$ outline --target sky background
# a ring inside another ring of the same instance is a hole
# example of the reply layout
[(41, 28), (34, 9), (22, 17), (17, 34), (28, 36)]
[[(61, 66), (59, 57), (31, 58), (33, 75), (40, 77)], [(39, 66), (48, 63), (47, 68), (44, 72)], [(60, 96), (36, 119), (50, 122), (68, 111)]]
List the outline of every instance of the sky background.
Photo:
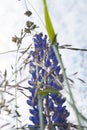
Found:
[[(25, 25), (26, 20), (28, 20), (28, 19), (24, 14), (26, 10), (27, 7), (33, 13), (30, 19), (31, 20), (35, 22), (39, 27), (38, 31), (46, 33), (45, 27), (44, 24), (44, 18), (42, 1), (40, 0), (25, 0), (19, 0), (21, 1), (15, 0), (0, 0), (0, 69), (2, 72), (6, 69), (10, 70), (10, 66), (11, 64), (15, 65), (15, 53), (2, 54), (2, 53), (7, 51), (16, 49), (16, 45), (11, 40), (14, 35), (20, 35), (20, 31)], [(58, 37), (57, 38), (60, 45), (67, 44), (72, 45), (72, 47), (80, 48), (84, 48), (87, 49), (87, 1), (85, 0), (78, 0), (80, 1), (74, 0), (47, 0), (49, 11), (52, 21), (55, 31), (56, 32)], [(75, 80), (75, 82), (73, 88), (72, 88), (74, 96), (80, 111), (87, 116), (87, 83), (85, 84), (84, 84), (78, 80), (78, 77), (83, 79), (87, 82), (87, 52), (64, 50), (61, 49), (60, 52), (61, 52), (66, 71), (69, 77)], [(25, 118), (26, 118), (25, 122), (28, 122), (28, 118), (27, 114), (28, 110), (28, 107), (24, 98), (22, 99), (24, 105), (25, 103), (26, 108), (24, 107), (23, 106), (21, 112), (25, 112), (25, 108), (26, 110)], [(30, 45), (31, 40), (27, 39), (25, 43), (24, 41), (23, 47), (27, 47), (29, 43)], [(75, 76), (70, 76), (77, 71), (79, 73)], [(73, 116), (72, 120), (75, 121)], [(27, 2), (27, 6), (26, 8), (26, 4)], [(21, 105), (20, 101), (19, 104)]]

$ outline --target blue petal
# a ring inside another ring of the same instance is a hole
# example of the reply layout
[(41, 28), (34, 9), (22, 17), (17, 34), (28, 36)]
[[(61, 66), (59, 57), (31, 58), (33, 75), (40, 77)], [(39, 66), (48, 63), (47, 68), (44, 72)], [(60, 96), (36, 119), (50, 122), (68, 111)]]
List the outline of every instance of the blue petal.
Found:
[(27, 100), (27, 104), (30, 106), (32, 106), (32, 100)]
[(38, 109), (34, 108), (35, 109), (29, 109), (30, 113), (34, 115), (34, 116), (38, 116), (39, 112), (38, 114)]
[(46, 58), (45, 65), (47, 67), (49, 67), (51, 64), (50, 60), (48, 59), (50, 58)]
[(30, 116), (29, 119), (30, 120), (36, 125), (39, 125), (39, 117), (37, 116), (33, 117), (35, 116)]

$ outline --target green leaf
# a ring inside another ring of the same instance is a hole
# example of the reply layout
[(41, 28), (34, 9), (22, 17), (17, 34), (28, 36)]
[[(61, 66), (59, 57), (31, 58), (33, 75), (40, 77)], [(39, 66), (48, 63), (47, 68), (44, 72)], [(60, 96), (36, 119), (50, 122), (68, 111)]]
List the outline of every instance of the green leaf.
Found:
[(38, 93), (40, 96), (44, 96), (50, 93), (61, 95), (62, 95), (57, 89), (51, 88), (46, 88), (42, 90), (37, 91), (39, 92)]
[(54, 29), (49, 15), (47, 6), (46, 1), (47, 0), (43, 0), (44, 10), (45, 19), (46, 29), (48, 33), (51, 43), (51, 44), (55, 44), (56, 40), (56, 36), (55, 38), (56, 35), (54, 31)]

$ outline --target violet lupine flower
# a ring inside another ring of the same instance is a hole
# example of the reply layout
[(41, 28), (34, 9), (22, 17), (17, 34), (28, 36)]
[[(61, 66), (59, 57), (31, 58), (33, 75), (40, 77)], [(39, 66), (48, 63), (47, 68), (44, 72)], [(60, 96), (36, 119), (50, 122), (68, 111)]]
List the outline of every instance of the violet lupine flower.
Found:
[[(29, 62), (30, 67), (30, 71), (32, 76), (31, 78), (32, 79), (28, 81), (29, 85), (29, 92), (32, 94), (28, 97), (30, 98), (27, 100), (28, 105), (31, 107), (29, 111), (30, 111), (31, 115), (29, 118), (33, 123), (33, 127), (35, 130), (35, 128), (39, 129), (40, 124), (39, 119), (38, 98), (37, 97), (36, 91), (37, 93), (37, 82), (41, 83), (40, 84), (40, 89), (43, 90), (47, 88), (55, 89), (56, 91), (60, 91), (63, 89), (61, 84), (63, 83), (63, 76), (60, 72), (60, 67), (57, 59), (55, 55), (54, 51), (52, 47), (48, 42), (47, 44), (47, 38), (46, 34), (44, 37), (40, 34), (39, 34), (34, 37), (34, 44), (35, 50), (30, 52), (32, 59), (30, 63)], [(47, 95), (43, 96), (43, 119), (45, 127), (48, 123), (48, 119), (50, 121), (51, 127), (50, 125), (51, 130), (58, 128), (60, 130), (67, 130), (68, 127), (67, 118), (69, 116), (69, 112), (66, 110), (66, 106), (63, 106), (63, 103), (67, 100), (60, 95), (53, 93), (48, 93)], [(36, 71), (36, 66), (38, 66), (38, 76), (37, 78)], [(56, 45), (56, 46), (58, 50), (58, 42)]]

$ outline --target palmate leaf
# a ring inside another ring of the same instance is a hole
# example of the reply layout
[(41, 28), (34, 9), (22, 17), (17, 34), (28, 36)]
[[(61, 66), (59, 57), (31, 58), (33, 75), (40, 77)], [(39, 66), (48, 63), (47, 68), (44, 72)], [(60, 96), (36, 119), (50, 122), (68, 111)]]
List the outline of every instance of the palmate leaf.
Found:
[(53, 88), (46, 88), (42, 90), (38, 90), (38, 94), (41, 96), (45, 96), (50, 93), (61, 95), (62, 95), (59, 91)]
[[(49, 36), (50, 40), (52, 44), (54, 43), (54, 45), (56, 41), (56, 37), (54, 36), (56, 36), (52, 23), (49, 15), (47, 6), (46, 1), (47, 0), (43, 0), (44, 10), (45, 19), (46, 29)], [(55, 42), (53, 42), (53, 41), (54, 41)]]

